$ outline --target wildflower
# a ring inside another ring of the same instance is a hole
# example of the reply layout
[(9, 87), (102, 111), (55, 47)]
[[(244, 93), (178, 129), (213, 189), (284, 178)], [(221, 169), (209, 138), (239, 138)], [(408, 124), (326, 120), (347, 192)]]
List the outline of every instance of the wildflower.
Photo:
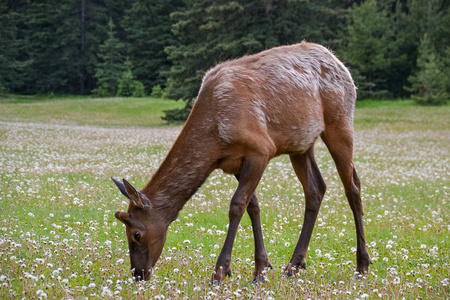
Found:
[(38, 290), (36, 293), (37, 296), (41, 299), (46, 299), (48, 297), (46, 293), (42, 290)]
[(104, 297), (112, 297), (113, 294), (111, 290), (107, 287), (103, 287), (102, 289), (101, 296)]
[(28, 216), (33, 217), (34, 217), (36, 216), (32, 213), (30, 212), (29, 211)]
[(45, 259), (37, 258), (36, 257), (35, 262), (41, 265), (44, 264), (45, 261), (43, 260)]

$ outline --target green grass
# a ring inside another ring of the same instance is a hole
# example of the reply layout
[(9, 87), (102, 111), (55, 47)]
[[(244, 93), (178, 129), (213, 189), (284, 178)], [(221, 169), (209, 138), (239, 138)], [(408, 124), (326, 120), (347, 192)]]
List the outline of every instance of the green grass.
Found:
[(165, 124), (161, 119), (163, 111), (182, 107), (184, 103), (180, 102), (151, 98), (57, 98), (47, 101), (44, 99), (25, 99), (19, 98), (0, 101), (0, 121), (51, 123), (58, 124), (79, 125), (114, 126), (160, 126)]
[(141, 188), (156, 170), (180, 131), (180, 127), (166, 127), (159, 118), (163, 110), (175, 107), (181, 103), (154, 99), (83, 99), (29, 99), (0, 102), (0, 270), (0, 298), (80, 298), (169, 299), (266, 299), (293, 298), (334, 299), (445, 299), (449, 297), (450, 225), (449, 192), (450, 114), (449, 107), (420, 107), (409, 101), (399, 101), (358, 103), (355, 115), (355, 165), (361, 179), (365, 215), (364, 220), (368, 250), (374, 262), (368, 275), (358, 279), (354, 279), (356, 239), (353, 218), (333, 163), (323, 143), (319, 142), (316, 149), (317, 162), (328, 187), (313, 234), (307, 260), (308, 269), (287, 280), (281, 275), (292, 254), (302, 226), (304, 209), (303, 191), (286, 156), (278, 157), (270, 163), (258, 188), (262, 214), (263, 231), (267, 250), (274, 269), (266, 274), (268, 282), (257, 285), (250, 284), (253, 270), (254, 244), (249, 216), (244, 216), (234, 245), (232, 265), (233, 275), (220, 287), (211, 287), (208, 281), (225, 238), (229, 202), (237, 186), (235, 178), (215, 171), (180, 213), (179, 218), (171, 224), (164, 250), (151, 280), (143, 284), (134, 284), (129, 272), (128, 250), (124, 226), (112, 216), (116, 210), (126, 210), (127, 202), (110, 180), (110, 176), (125, 177)]
[(388, 125), (394, 129), (403, 130), (408, 130), (412, 128), (418, 130), (438, 130), (450, 127), (450, 105), (436, 107), (418, 106), (415, 102), (410, 100), (392, 101), (377, 101), (365, 100), (356, 102), (357, 112), (355, 115), (355, 129), (361, 129), (378, 127), (383, 128)]

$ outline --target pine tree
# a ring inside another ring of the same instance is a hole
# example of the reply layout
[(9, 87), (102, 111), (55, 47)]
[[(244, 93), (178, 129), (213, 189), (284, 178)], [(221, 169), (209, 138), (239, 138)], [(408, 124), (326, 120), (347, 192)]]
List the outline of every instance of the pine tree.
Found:
[(183, 6), (183, 0), (135, 0), (130, 10), (127, 10), (122, 23), (126, 31), (130, 43), (127, 45), (129, 58), (134, 67), (133, 72), (138, 80), (143, 83), (147, 90), (151, 90), (153, 86), (158, 85), (165, 86), (166, 80), (163, 73), (169, 71), (172, 62), (168, 61), (164, 48), (175, 44), (176, 40), (171, 30), (171, 25), (170, 14)]
[(124, 71), (121, 77), (118, 82), (118, 87), (117, 96), (130, 97), (130, 96), (139, 97), (145, 97), (145, 89), (143, 84), (135, 79), (132, 70), (132, 65), (128, 58), (124, 64)]
[(14, 46), (13, 46), (16, 42), (17, 29), (15, 23), (15, 13), (11, 10), (9, 8), (6, 0), (0, 0), (0, 71), (0, 97), (5, 96), (10, 89), (9, 86), (12, 80), (17, 74), (17, 62), (16, 62)]
[(28, 76), (26, 84), (28, 93), (47, 93), (52, 92), (59, 93), (82, 94), (89, 92), (94, 86), (94, 69), (97, 63), (96, 53), (98, 52), (99, 46), (107, 37), (107, 30), (108, 18), (106, 0), (69, 0), (65, 1), (47, 0), (40, 1), (29, 1), (27, 5), (25, 35), (27, 42), (27, 53), (32, 63), (27, 72)]
[(425, 34), (421, 41), (419, 48), (419, 55), (417, 59), (417, 64), (418, 70), (415, 74), (410, 76), (408, 79), (412, 85), (411, 91), (414, 95), (413, 97), (417, 103), (424, 105), (444, 105), (450, 99), (449, 95), (446, 91), (446, 86), (449, 78), (448, 74), (444, 73), (442, 69), (444, 65), (438, 57), (430, 42), (430, 40), (427, 34)]
[[(408, 3), (408, 12), (405, 17), (406, 26), (402, 33), (409, 42), (410, 49), (409, 54), (408, 61), (411, 65), (411, 72), (405, 76), (411, 85), (405, 84), (405, 90), (415, 94), (415, 98), (425, 97), (424, 88), (421, 93), (417, 85), (423, 84), (424, 80), (423, 76), (429, 77), (433, 77), (432, 73), (441, 73), (436, 82), (444, 81), (441, 83), (437, 83), (438, 86), (442, 85), (446, 95), (450, 94), (450, 60), (449, 56), (450, 52), (450, 2), (445, 0), (410, 0)], [(426, 89), (430, 89), (429, 85)]]
[(340, 52), (350, 66), (356, 82), (359, 87), (358, 94), (358, 98), (376, 98), (386, 94), (385, 90), (380, 89), (387, 79), (380, 74), (391, 67), (391, 60), (389, 55), (394, 37), (393, 24), (392, 19), (388, 16), (388, 11), (385, 7), (379, 8), (376, 0), (370, 0), (361, 4), (361, 6), (355, 6), (349, 10), (349, 24), (347, 30), (347, 45)]
[(271, 1), (249, 0), (228, 1), (220, 0), (193, 1), (182, 11), (176, 12), (171, 15), (174, 22), (173, 30), (180, 44), (165, 48), (173, 65), (170, 72), (171, 83), (168, 87), (168, 97), (172, 99), (183, 99), (186, 103), (186, 107), (181, 111), (172, 111), (166, 112), (166, 119), (173, 119), (182, 120), (186, 118), (191, 108), (198, 91), (204, 73), (211, 67), (219, 62), (254, 53), (280, 45), (297, 43), (305, 39), (321, 43), (331, 42), (334, 31), (330, 25), (335, 23), (336, 17), (332, 15), (339, 9), (327, 9), (338, 1), (324, 0), (312, 3), (308, 1), (299, 1), (275, 0)]
[(99, 56), (100, 61), (97, 65), (95, 73), (95, 77), (97, 78), (97, 88), (93, 90), (93, 93), (101, 97), (113, 96), (117, 94), (118, 86), (118, 81), (121, 77), (124, 70), (123, 68), (124, 58), (123, 51), (124, 53), (124, 45), (116, 38), (114, 30), (115, 26), (111, 18), (108, 25), (108, 38), (100, 47), (98, 56)]

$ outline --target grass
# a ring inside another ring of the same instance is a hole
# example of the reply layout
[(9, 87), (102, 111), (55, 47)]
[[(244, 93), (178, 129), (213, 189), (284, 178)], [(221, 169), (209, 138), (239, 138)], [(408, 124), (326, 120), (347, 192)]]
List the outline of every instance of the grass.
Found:
[(46, 101), (40, 98), (36, 99), (20, 98), (15, 99), (10, 99), (0, 102), (0, 121), (17, 122), (30, 122), (72, 125), (117, 126), (145, 126), (150, 127), (165, 125), (161, 118), (164, 110), (168, 110), (183, 107), (183, 102), (169, 101), (152, 98), (57, 98)]
[(139, 187), (146, 183), (164, 158), (181, 128), (167, 127), (159, 118), (163, 109), (169, 109), (180, 104), (156, 99), (52, 99), (52, 101), (17, 100), (0, 103), (0, 278), (0, 298), (47, 298), (202, 299), (255, 298), (372, 299), (444, 299), (449, 297), (450, 225), (449, 198), (450, 106), (428, 108), (415, 106), (412, 102), (359, 103), (355, 113), (355, 165), (362, 180), (366, 238), (373, 263), (367, 276), (354, 279), (356, 239), (353, 218), (332, 161), (324, 145), (319, 141), (316, 150), (317, 161), (328, 187), (310, 245), (307, 261), (308, 268), (289, 280), (280, 276), (292, 253), (302, 226), (304, 207), (303, 191), (286, 157), (278, 157), (270, 163), (258, 188), (262, 212), (262, 221), (266, 247), (274, 269), (266, 274), (268, 282), (257, 285), (251, 284), (254, 250), (251, 226), (248, 216), (243, 217), (234, 248), (232, 264), (233, 276), (221, 287), (210, 287), (209, 279), (225, 238), (229, 202), (237, 185), (233, 177), (215, 171), (181, 212), (178, 219), (170, 226), (166, 244), (151, 281), (135, 284), (129, 273), (128, 251), (124, 227), (112, 214), (117, 210), (126, 210), (127, 202), (110, 181), (109, 176), (125, 177)]

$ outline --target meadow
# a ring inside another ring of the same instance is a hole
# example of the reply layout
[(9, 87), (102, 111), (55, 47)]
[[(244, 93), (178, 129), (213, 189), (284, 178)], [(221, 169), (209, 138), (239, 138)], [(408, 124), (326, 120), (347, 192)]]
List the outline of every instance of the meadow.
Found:
[(250, 219), (244, 215), (233, 250), (232, 275), (222, 286), (211, 286), (209, 281), (227, 230), (229, 202), (238, 184), (234, 177), (215, 171), (180, 213), (179, 217), (169, 228), (167, 242), (150, 281), (135, 283), (130, 272), (125, 228), (113, 215), (116, 210), (126, 210), (127, 202), (110, 180), (111, 176), (124, 178), (141, 188), (157, 169), (180, 131), (181, 126), (166, 126), (160, 118), (162, 110), (176, 107), (179, 103), (155, 99), (113, 99), (97, 99), (7, 100), (0, 103), (0, 299), (80, 299), (84, 298), (125, 299), (428, 299), (448, 299), (450, 295), (450, 203), (450, 107), (418, 107), (411, 101), (359, 102), (355, 114), (355, 165), (361, 179), (367, 246), (373, 262), (367, 275), (355, 277), (356, 251), (356, 238), (353, 218), (334, 164), (323, 143), (318, 141), (315, 152), (318, 164), (327, 185), (327, 189), (308, 251), (307, 268), (291, 278), (283, 278), (282, 273), (292, 254), (302, 227), (304, 208), (303, 191), (286, 156), (277, 157), (270, 163), (258, 188), (262, 214), (263, 234), (273, 269), (267, 270), (265, 283), (252, 284), (254, 246)]

